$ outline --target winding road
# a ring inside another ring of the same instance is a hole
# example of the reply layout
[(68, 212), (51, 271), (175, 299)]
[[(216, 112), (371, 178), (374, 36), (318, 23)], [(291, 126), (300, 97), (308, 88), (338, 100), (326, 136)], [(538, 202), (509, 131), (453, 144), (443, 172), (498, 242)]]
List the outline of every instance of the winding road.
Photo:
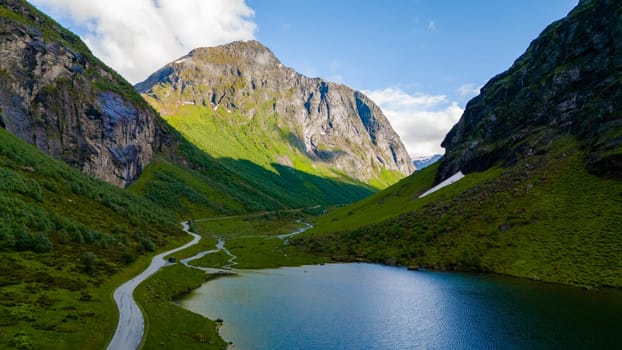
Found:
[(142, 273), (126, 282), (115, 290), (113, 297), (119, 311), (119, 321), (114, 335), (107, 348), (109, 350), (124, 350), (137, 349), (141, 343), (144, 333), (144, 318), (141, 310), (138, 306), (133, 297), (133, 292), (137, 286), (149, 277), (157, 272), (160, 268), (169, 264), (164, 258), (166, 256), (189, 247), (196, 244), (200, 241), (201, 236), (189, 231), (189, 226), (187, 222), (182, 222), (183, 231), (194, 237), (191, 241), (179, 247), (157, 255), (153, 258), (150, 265)]
[[(182, 222), (183, 231), (194, 237), (191, 241), (181, 246), (157, 255), (152, 259), (151, 263), (142, 273), (123, 284), (115, 290), (113, 297), (119, 311), (119, 321), (114, 335), (107, 348), (109, 350), (132, 350), (136, 349), (140, 346), (144, 333), (144, 318), (141, 310), (134, 299), (133, 294), (136, 287), (164, 266), (172, 264), (163, 259), (167, 256), (196, 244), (200, 241), (201, 236), (189, 231), (189, 226), (188, 222)], [(222, 270), (189, 265), (189, 262), (200, 258), (208, 254), (224, 251), (230, 258), (227, 265), (222, 267), (230, 269), (236, 264), (237, 256), (233, 255), (229, 250), (225, 248), (225, 240), (221, 238), (218, 242), (215, 249), (202, 252), (192, 257), (180, 260), (181, 263), (189, 267), (209, 272), (217, 272)], [(310, 224), (298, 221), (306, 226), (291, 233), (275, 236), (283, 240), (284, 244), (288, 244), (288, 238), (300, 234), (314, 226)], [(194, 221), (207, 221), (205, 219)]]

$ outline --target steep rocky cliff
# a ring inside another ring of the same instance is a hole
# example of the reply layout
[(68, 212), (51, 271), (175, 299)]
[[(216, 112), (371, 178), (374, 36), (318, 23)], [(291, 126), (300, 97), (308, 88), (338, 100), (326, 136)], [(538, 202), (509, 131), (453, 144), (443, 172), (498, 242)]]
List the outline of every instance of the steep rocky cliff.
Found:
[(27, 3), (20, 0), (3, 0), (0, 6), (0, 126), (56, 158), (64, 161), (90, 175), (119, 186), (125, 186), (138, 177), (160, 146), (160, 130), (155, 119), (155, 113), (142, 99), (125, 80), (95, 58), (81, 40)]
[(509, 165), (524, 157), (544, 151), (546, 145), (560, 135), (575, 134), (584, 150), (588, 153), (587, 166), (592, 172), (607, 176), (619, 176), (622, 172), (622, 65), (622, 2), (614, 0), (583, 0), (567, 17), (548, 26), (509, 70), (491, 79), (481, 90), (481, 94), (469, 102), (461, 119), (448, 134), (442, 144), (446, 152), (437, 176), (437, 182), (460, 170), (467, 172), (484, 170), (499, 162)]
[[(196, 123), (207, 123), (215, 118), (215, 124), (204, 128), (212, 130), (196, 138), (214, 140), (211, 145), (207, 145), (209, 153), (217, 156), (243, 158), (254, 161), (261, 152), (271, 154), (272, 159), (264, 161), (296, 167), (298, 153), (312, 162), (307, 171), (312, 172), (323, 167), (329, 167), (352, 178), (365, 182), (385, 176), (391, 171), (400, 175), (384, 183), (385, 185), (414, 170), (411, 160), (399, 138), (380, 109), (366, 96), (343, 85), (331, 83), (318, 78), (306, 77), (281, 64), (271, 51), (256, 41), (241, 41), (218, 47), (197, 49), (164, 67), (136, 86), (163, 116), (180, 116), (197, 113), (204, 117)], [(227, 146), (215, 144), (234, 119), (237, 127), (257, 123), (247, 132), (233, 130)], [(246, 150), (241, 152), (225, 151), (232, 143), (240, 143), (234, 148)], [(252, 149), (252, 142), (261, 142), (257, 150)], [(278, 130), (271, 135), (267, 129)]]

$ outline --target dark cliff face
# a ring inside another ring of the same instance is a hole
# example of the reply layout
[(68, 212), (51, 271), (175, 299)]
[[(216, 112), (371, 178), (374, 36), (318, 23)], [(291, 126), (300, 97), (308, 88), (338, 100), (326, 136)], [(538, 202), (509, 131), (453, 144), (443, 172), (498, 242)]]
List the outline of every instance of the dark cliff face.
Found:
[(262, 113), (257, 106), (271, 104), (270, 112), (279, 116), (279, 124), (294, 132), (298, 147), (314, 162), (322, 163), (365, 182), (379, 176), (383, 169), (398, 171), (407, 176), (415, 169), (401, 141), (380, 109), (366, 96), (343, 85), (331, 83), (318, 78), (306, 77), (281, 64), (271, 51), (256, 41), (240, 41), (218, 47), (197, 49), (157, 71), (145, 81), (135, 87), (151, 100), (156, 101), (161, 114), (167, 115), (179, 105), (188, 104), (238, 112), (250, 118)]
[(155, 113), (124, 79), (94, 57), (80, 39), (22, 0), (4, 0), (0, 7), (0, 126), (52, 156), (62, 160), (92, 176), (119, 186), (125, 186), (137, 178), (159, 148), (162, 131), (157, 124)]
[(607, 176), (620, 176), (622, 168), (622, 2), (614, 0), (583, 1), (564, 18), (548, 26), (509, 70), (491, 79), (481, 90), (481, 94), (469, 102), (461, 119), (448, 134), (441, 145), (447, 149), (437, 176), (437, 182), (459, 171), (468, 172), (484, 170), (500, 162), (506, 165), (512, 164), (519, 158), (543, 151), (542, 147), (558, 136), (569, 134), (575, 135), (588, 155), (587, 166), (594, 173)]

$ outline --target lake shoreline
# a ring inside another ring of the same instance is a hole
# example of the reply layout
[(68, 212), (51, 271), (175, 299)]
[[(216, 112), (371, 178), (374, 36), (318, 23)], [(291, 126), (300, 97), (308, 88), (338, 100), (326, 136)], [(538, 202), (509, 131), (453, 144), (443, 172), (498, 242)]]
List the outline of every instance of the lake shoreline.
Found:
[[(343, 264), (366, 264), (403, 269), (413, 273), (429, 273), (454, 274), (475, 277), (506, 280), (533, 284), (535, 286), (545, 286), (558, 287), (589, 293), (593, 293), (593, 295), (607, 295), (622, 292), (622, 288), (603, 286), (598, 287), (586, 285), (576, 285), (535, 279), (527, 277), (491, 272), (453, 270), (447, 269), (439, 269), (426, 266), (420, 266), (415, 270), (409, 269), (409, 266), (384, 264), (375, 262), (358, 260), (356, 261), (334, 261), (325, 263), (315, 264), (285, 265), (277, 267), (264, 267), (237, 269), (228, 271), (210, 272), (206, 272), (206, 280), (199, 286), (176, 296), (171, 300), (175, 306), (194, 313), (196, 312), (184, 308), (181, 304), (185, 299), (190, 298), (195, 291), (219, 278), (228, 277), (244, 277), (244, 272), (255, 272), (260, 271), (277, 270), (286, 268), (309, 267), (314, 267)], [(235, 349), (235, 344), (229, 339), (227, 339), (221, 334), (222, 326), (226, 320), (222, 319), (213, 320), (203, 315), (199, 314), (203, 317), (213, 322), (217, 322), (217, 331), (221, 340), (228, 344), (227, 349)]]
[[(194, 288), (187, 290), (182, 293), (173, 296), (170, 300), (172, 306), (190, 312), (195, 313), (184, 308), (180, 305), (188, 298), (191, 298), (196, 291), (204, 286), (209, 282), (213, 282), (217, 279), (238, 272), (244, 273), (246, 271), (250, 272), (275, 269), (307, 266), (312, 267), (318, 267), (325, 264), (329, 265), (355, 263), (369, 264), (386, 267), (395, 267), (401, 269), (408, 269), (408, 266), (384, 264), (377, 262), (367, 261), (360, 259), (347, 259), (339, 260), (322, 257), (316, 255), (321, 263), (312, 263), (307, 259), (300, 263), (286, 264), (282, 264), (283, 261), (275, 261), (279, 266), (261, 266), (262, 261), (251, 261), (258, 263), (257, 267), (247, 263), (243, 269), (226, 270), (225, 274), (204, 273), (208, 268), (203, 268), (199, 266), (184, 266), (193, 269), (203, 269), (204, 280), (198, 284), (194, 284)], [(518, 276), (488, 271), (466, 271), (455, 268), (435, 268), (425, 265), (417, 266), (418, 271), (409, 271), (409, 273), (421, 274), (432, 273), (438, 273), (459, 274), (478, 277), (510, 279), (518, 281), (527, 281), (535, 286), (545, 285), (558, 286), (562, 286), (579, 290), (588, 291), (594, 295), (603, 294), (607, 294), (611, 291), (618, 291), (621, 289), (606, 287), (595, 287), (583, 285), (577, 285), (539, 280), (523, 276)], [(276, 235), (270, 238), (282, 240), (284, 245), (290, 242), (286, 239), (291, 238), (291, 234)], [(225, 343), (225, 338), (221, 332), (221, 324), (216, 326), (218, 337)], [(294, 244), (288, 246), (297, 252), (298, 248)], [(200, 316), (210, 322), (215, 323), (209, 317)], [(234, 242), (241, 237), (232, 237), (230, 242)], [(302, 233), (298, 227), (293, 233)], [(211, 234), (212, 239), (217, 239), (217, 235)], [(206, 251), (210, 249), (205, 246)], [(307, 229), (309, 224), (305, 224)], [(225, 324), (228, 321), (224, 319)], [(223, 239), (221, 235), (219, 239)]]
[[(557, 299), (566, 300), (578, 300), (577, 312), (589, 312), (590, 308), (585, 306), (595, 302), (602, 309), (622, 310), (622, 302), (618, 301), (620, 294), (619, 290), (605, 288), (585, 293), (585, 290), (574, 286), (546, 283), (539, 283), (528, 279), (498, 274), (444, 271), (409, 271), (404, 267), (390, 266), (360, 262), (358, 263), (335, 263), (320, 265), (285, 266), (274, 269), (249, 269), (241, 270), (238, 278), (227, 280), (211, 280), (212, 284), (205, 283), (190, 296), (182, 302), (183, 308), (210, 318), (219, 318), (224, 320), (224, 327), (219, 329), (219, 336), (226, 341), (231, 341), (241, 348), (248, 347), (249, 343), (239, 342), (239, 337), (248, 339), (249, 335), (239, 334), (239, 329), (247, 330), (248, 324), (240, 324), (240, 319), (250, 316), (237, 316), (237, 312), (245, 312), (254, 315), (261, 312), (268, 312), (268, 319), (279, 319), (278, 324), (305, 324), (307, 316), (317, 326), (330, 321), (332, 312), (340, 313), (331, 309), (331, 313), (318, 317), (312, 313), (308, 316), (306, 312), (317, 307), (312, 300), (304, 300), (288, 305), (287, 300), (293, 296), (283, 296), (282, 289), (302, 288), (291, 292), (303, 295), (324, 292), (300, 287), (302, 285), (313, 288), (313, 283), (306, 285), (304, 281), (309, 278), (324, 281), (322, 285), (329, 293), (329, 304), (343, 289), (343, 279), (365, 279), (365, 271), (384, 271), (399, 276), (398, 285), (406, 280), (447, 281), (459, 285), (448, 289), (459, 292), (460, 298), (468, 298), (459, 303), (450, 301), (454, 298), (441, 297), (441, 301), (453, 303), (453, 309), (449, 310), (444, 306), (431, 301), (438, 300), (436, 294), (446, 295), (448, 290), (435, 288), (431, 295), (418, 296), (419, 288), (412, 286), (406, 290), (409, 296), (398, 304), (394, 311), (386, 310), (382, 312), (392, 319), (408, 318), (418, 313), (407, 308), (401, 309), (412, 302), (420, 302), (419, 308), (426, 309), (434, 314), (454, 321), (461, 314), (474, 308), (494, 319), (497, 306), (485, 307), (490, 297), (505, 306), (498, 310), (511, 316), (525, 319), (530, 312), (540, 313), (532, 304), (526, 304), (523, 296), (532, 294), (545, 301), (541, 302), (543, 308), (551, 308), (550, 303), (556, 303)], [(552, 314), (554, 318), (561, 318), (564, 323), (568, 318), (561, 315), (574, 312), (575, 304), (567, 302), (566, 306)], [(366, 293), (378, 287), (377, 283), (368, 281), (356, 291)], [(498, 286), (499, 292), (492, 294), (486, 292), (481, 296), (480, 288), (471, 288), (470, 285), (480, 285), (484, 287), (484, 291), (491, 286)], [(343, 269), (350, 271), (348, 275), (331, 281), (334, 271)], [(518, 298), (518, 305), (523, 305), (514, 310), (515, 305), (505, 299)], [(242, 295), (230, 294), (232, 286), (236, 286), (236, 290), (243, 290)], [(503, 330), (506, 338), (516, 336), (511, 330)], [(359, 297), (348, 297), (345, 301), (338, 302), (347, 304)], [(266, 331), (261, 323), (270, 321), (259, 321), (260, 333)], [(233, 308), (236, 312), (221, 313), (228, 308)], [(392, 283), (381, 279), (371, 279), (375, 281), (381, 280), (390, 287)], [(536, 335), (533, 339), (548, 338), (543, 335)], [(349, 316), (357, 320), (365, 315)], [(238, 310), (235, 304), (243, 304), (242, 309)], [(292, 320), (292, 313), (297, 314), (298, 319)], [(616, 320), (621, 316), (616, 314), (611, 320)], [(479, 320), (481, 316), (467, 316)], [(264, 309), (256, 304), (267, 304)], [(464, 287), (471, 291), (463, 294)], [(203, 309), (195, 309), (200, 304)], [(267, 346), (261, 342), (257, 346)], [(303, 346), (296, 343), (291, 346)], [(287, 303), (283, 307), (280, 302)], [(279, 348), (285, 343), (279, 343)], [(516, 312), (520, 316), (513, 316)], [(539, 316), (535, 320), (543, 318)]]

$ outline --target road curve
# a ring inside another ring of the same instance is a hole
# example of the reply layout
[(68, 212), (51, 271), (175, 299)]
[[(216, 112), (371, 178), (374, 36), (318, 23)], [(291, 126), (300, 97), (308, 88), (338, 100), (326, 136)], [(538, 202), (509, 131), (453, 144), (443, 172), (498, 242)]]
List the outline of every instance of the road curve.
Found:
[(169, 264), (163, 257), (197, 244), (202, 237), (189, 231), (189, 226), (187, 222), (182, 222), (183, 230), (194, 238), (191, 241), (179, 247), (157, 255), (153, 258), (150, 265), (142, 273), (128, 281), (116, 289), (113, 295), (114, 299), (119, 311), (119, 321), (114, 335), (107, 348), (109, 350), (132, 350), (138, 348), (142, 340), (144, 333), (144, 318), (140, 309), (133, 298), (133, 292), (138, 285), (155, 273), (162, 267)]

